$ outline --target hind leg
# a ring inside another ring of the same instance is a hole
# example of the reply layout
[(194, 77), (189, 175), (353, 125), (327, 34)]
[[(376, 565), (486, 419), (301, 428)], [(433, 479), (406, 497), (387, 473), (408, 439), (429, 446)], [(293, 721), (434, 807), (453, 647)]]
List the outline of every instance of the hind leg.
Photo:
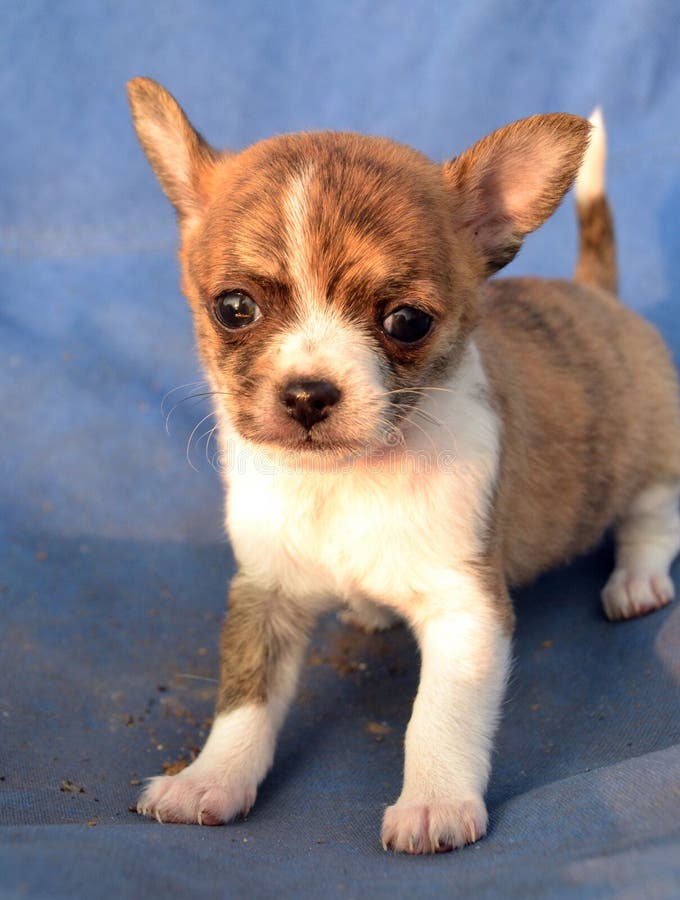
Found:
[(670, 575), (670, 567), (680, 548), (680, 515), (678, 509), (680, 487), (678, 483), (660, 483), (645, 489), (638, 494), (616, 531), (616, 566), (602, 593), (602, 600), (605, 613), (610, 620), (626, 619), (645, 614), (668, 604), (674, 595), (674, 587)]

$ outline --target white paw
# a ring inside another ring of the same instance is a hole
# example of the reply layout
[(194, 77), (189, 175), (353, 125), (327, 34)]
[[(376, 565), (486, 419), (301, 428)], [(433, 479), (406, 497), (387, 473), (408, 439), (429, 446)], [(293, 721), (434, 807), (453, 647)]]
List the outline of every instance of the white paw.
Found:
[(384, 848), (411, 854), (423, 854), (444, 852), (478, 841), (487, 831), (487, 814), (485, 805), (481, 797), (473, 797), (457, 803), (434, 801), (423, 803), (409, 803), (400, 801), (386, 809), (382, 827), (382, 843)]
[(274, 732), (268, 707), (260, 704), (249, 704), (217, 716), (207, 741), (200, 755), (190, 766), (173, 776), (159, 776), (150, 780), (140, 796), (137, 807), (138, 812), (165, 822), (219, 825), (248, 812), (255, 800), (258, 784), (262, 781), (272, 762), (274, 746)]
[(206, 825), (218, 825), (228, 822), (240, 814), (245, 815), (253, 805), (258, 785), (242, 783), (221, 784), (191, 772), (191, 766), (174, 776), (158, 776), (151, 779), (140, 796), (136, 812), (156, 819), (162, 823), (180, 823)]
[(390, 629), (399, 623), (399, 618), (388, 609), (369, 602), (361, 602), (360, 604), (354, 605), (342, 610), (338, 614), (339, 620), (345, 624), (363, 630), (369, 634)]
[(674, 596), (674, 585), (668, 574), (664, 572), (652, 574), (638, 574), (621, 569), (617, 569), (613, 572), (602, 593), (602, 602), (605, 613), (610, 620), (621, 620), (643, 615), (668, 604)]

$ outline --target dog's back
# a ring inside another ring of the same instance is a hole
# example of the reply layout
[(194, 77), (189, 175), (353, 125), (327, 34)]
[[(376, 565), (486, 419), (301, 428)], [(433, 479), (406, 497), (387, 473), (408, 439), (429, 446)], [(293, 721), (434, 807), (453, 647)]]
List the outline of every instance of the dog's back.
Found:
[(508, 579), (515, 584), (594, 545), (608, 526), (623, 516), (637, 495), (651, 485), (677, 482), (680, 477), (680, 422), (677, 381), (668, 350), (655, 329), (616, 298), (617, 272), (612, 217), (604, 190), (604, 129), (599, 118), (576, 187), (580, 251), (573, 281), (522, 278), (491, 281), (487, 285), (477, 339), (499, 406), (505, 408), (502, 464), (497, 496), (499, 539)]

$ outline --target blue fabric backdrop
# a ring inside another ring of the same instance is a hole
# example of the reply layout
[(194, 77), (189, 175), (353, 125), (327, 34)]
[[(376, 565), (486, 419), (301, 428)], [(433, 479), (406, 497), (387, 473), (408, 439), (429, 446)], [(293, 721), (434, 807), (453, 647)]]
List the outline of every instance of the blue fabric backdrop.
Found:
[[(417, 680), (418, 660), (408, 636), (398, 632), (375, 638), (349, 635), (330, 619), (321, 626), (271, 775), (249, 820), (219, 829), (161, 826), (131, 814), (140, 779), (200, 746), (212, 705), (218, 632), (232, 561), (221, 527), (221, 488), (198, 428), (187, 455), (189, 434), (207, 410), (189, 401), (174, 410), (167, 435), (159, 407), (167, 391), (198, 379), (190, 320), (178, 287), (174, 217), (146, 164), (129, 123), (123, 83), (133, 75), (149, 75), (168, 85), (212, 142), (237, 148), (276, 132), (327, 127), (390, 135), (443, 160), (496, 126), (525, 115), (555, 109), (587, 114), (596, 102), (604, 106), (610, 138), (609, 186), (617, 220), (623, 297), (657, 324), (680, 355), (680, 7), (676, 0), (414, 2), (410, 0), (325, 2), (47, 2), (4, 2), (0, 6), (0, 295), (2, 470), (0, 605), (0, 893), (3, 897), (246, 896), (679, 896), (680, 876), (680, 604), (640, 621), (613, 626), (603, 620), (597, 597), (612, 561), (607, 547), (519, 593), (515, 669), (505, 705), (489, 796), (491, 834), (475, 847), (427, 860), (384, 855), (378, 840), (382, 808), (399, 793), (402, 735)], [(576, 253), (571, 201), (527, 245), (508, 273), (570, 274)]]

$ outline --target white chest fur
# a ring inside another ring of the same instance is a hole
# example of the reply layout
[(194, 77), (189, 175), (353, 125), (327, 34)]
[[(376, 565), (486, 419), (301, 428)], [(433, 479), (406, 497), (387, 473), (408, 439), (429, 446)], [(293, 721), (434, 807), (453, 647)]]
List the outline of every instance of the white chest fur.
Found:
[(401, 611), (421, 593), (436, 590), (459, 563), (473, 559), (480, 549), (499, 459), (499, 422), (487, 399), (487, 383), (478, 352), (472, 343), (450, 384), (427, 392), (428, 398), (422, 407), (427, 417), (416, 416), (417, 427), (405, 430), (405, 446), (324, 472), (285, 469), (247, 443), (228, 437), (231, 463), (227, 475), (227, 527), (240, 566), (262, 586), (321, 604), (333, 599), (349, 602), (358, 596), (377, 600)]

